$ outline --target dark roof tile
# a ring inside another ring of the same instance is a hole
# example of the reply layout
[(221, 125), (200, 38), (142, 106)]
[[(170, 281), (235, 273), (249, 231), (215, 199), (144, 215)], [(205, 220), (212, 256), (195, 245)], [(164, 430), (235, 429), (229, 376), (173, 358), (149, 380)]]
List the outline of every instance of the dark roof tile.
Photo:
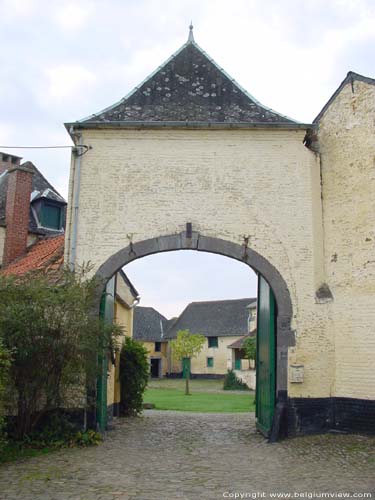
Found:
[(138, 306), (134, 308), (133, 333), (133, 337), (135, 340), (146, 341), (160, 341), (164, 340), (163, 335), (167, 328), (168, 320), (152, 307), (144, 307)]
[(301, 124), (262, 105), (248, 93), (207, 55), (194, 41), (189, 41), (143, 82), (119, 102), (94, 115), (80, 121), (83, 126), (99, 122), (105, 123), (116, 122), (201, 122), (224, 123), (282, 124), (296, 126)]
[(188, 305), (177, 320), (168, 331), (166, 335), (167, 338), (175, 338), (178, 331), (181, 330), (189, 329), (191, 333), (201, 334), (207, 337), (216, 336), (238, 336), (246, 334), (248, 330), (248, 317), (249, 313), (248, 308), (249, 304), (256, 302), (256, 298), (245, 298), (239, 299), (201, 302), (194, 302)]

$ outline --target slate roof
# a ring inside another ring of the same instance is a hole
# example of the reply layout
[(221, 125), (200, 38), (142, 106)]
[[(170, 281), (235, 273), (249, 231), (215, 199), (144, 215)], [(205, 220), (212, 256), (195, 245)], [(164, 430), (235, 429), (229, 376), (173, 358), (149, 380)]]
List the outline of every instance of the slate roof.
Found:
[(168, 123), (172, 126), (178, 124), (199, 123), (244, 124), (276, 126), (298, 128), (306, 128), (306, 126), (274, 111), (261, 104), (245, 90), (207, 55), (190, 36), (188, 41), (160, 67), (131, 92), (117, 103), (78, 122), (65, 124), (69, 131), (70, 126), (85, 128), (86, 127), (122, 124)]
[(53, 273), (59, 271), (63, 265), (64, 257), (64, 235), (61, 235), (41, 240), (28, 248), (26, 254), (14, 261), (4, 269), (0, 271), (2, 275), (22, 275), (32, 271), (38, 271), (45, 270), (53, 280)]
[[(34, 174), (32, 177), (32, 190), (30, 202), (34, 202), (39, 199), (44, 198), (59, 202), (66, 205), (66, 201), (64, 199), (52, 185), (46, 179), (32, 162), (27, 161), (20, 166), (29, 168), (33, 170)], [(0, 177), (0, 226), (5, 226), (5, 217), (6, 201), (8, 181), (8, 173), (6, 170)], [(57, 230), (43, 228), (39, 225), (34, 211), (30, 209), (30, 214), (29, 231), (35, 233), (43, 235), (48, 235), (61, 234), (61, 231), (55, 231)]]
[(165, 340), (163, 335), (168, 327), (168, 320), (161, 314), (152, 307), (144, 307), (138, 306), (134, 308), (133, 331), (133, 337), (135, 340), (146, 341), (161, 341)]
[(190, 303), (185, 309), (177, 320), (168, 331), (166, 335), (167, 338), (175, 338), (179, 330), (189, 329), (191, 333), (198, 333), (208, 337), (216, 336), (220, 337), (235, 336), (241, 336), (247, 333), (248, 329), (248, 305), (257, 300), (254, 298), (244, 298), (242, 299), (222, 300), (218, 301), (196, 302)]

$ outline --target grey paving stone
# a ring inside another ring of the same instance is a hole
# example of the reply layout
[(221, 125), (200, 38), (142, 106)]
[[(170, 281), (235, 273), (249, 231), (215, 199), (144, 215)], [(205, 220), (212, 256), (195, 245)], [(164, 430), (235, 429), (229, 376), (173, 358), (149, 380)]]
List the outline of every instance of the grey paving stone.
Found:
[(223, 499), (223, 492), (255, 494), (277, 492), (375, 492), (375, 437), (334, 434), (301, 437), (270, 445), (255, 429), (253, 414), (203, 414), (179, 412), (160, 412), (149, 410), (142, 417), (119, 420), (114, 431), (108, 433), (102, 445), (85, 449), (68, 449), (49, 455), (4, 465), (0, 469), (0, 499), (5, 500), (132, 500)]

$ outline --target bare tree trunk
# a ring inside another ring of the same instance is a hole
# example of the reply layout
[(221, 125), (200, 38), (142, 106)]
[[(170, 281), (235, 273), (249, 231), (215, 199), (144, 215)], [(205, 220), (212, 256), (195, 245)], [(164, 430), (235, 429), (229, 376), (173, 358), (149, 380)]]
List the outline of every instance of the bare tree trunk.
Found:
[(190, 375), (187, 370), (187, 372), (185, 378), (185, 395), (190, 395), (189, 388), (189, 375)]

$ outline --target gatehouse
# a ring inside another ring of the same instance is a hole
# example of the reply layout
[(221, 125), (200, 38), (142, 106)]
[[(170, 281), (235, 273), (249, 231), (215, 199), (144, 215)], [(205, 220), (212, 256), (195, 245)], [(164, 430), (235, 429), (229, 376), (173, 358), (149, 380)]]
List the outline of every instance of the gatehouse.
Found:
[(187, 249), (219, 254), (244, 262), (259, 275), (258, 313), (257, 409), (258, 427), (266, 434), (295, 434), (333, 429), (365, 432), (374, 431), (375, 399), (375, 380), (372, 360), (375, 353), (375, 207), (374, 129), (375, 80), (350, 72), (312, 124), (300, 123), (262, 105), (211, 59), (195, 41), (191, 29), (186, 43), (151, 75), (119, 102), (87, 118), (65, 124), (75, 144), (71, 165), (65, 258), (72, 267), (90, 261), (102, 285), (98, 290), (97, 311), (105, 284), (115, 273), (132, 260), (156, 253)]

